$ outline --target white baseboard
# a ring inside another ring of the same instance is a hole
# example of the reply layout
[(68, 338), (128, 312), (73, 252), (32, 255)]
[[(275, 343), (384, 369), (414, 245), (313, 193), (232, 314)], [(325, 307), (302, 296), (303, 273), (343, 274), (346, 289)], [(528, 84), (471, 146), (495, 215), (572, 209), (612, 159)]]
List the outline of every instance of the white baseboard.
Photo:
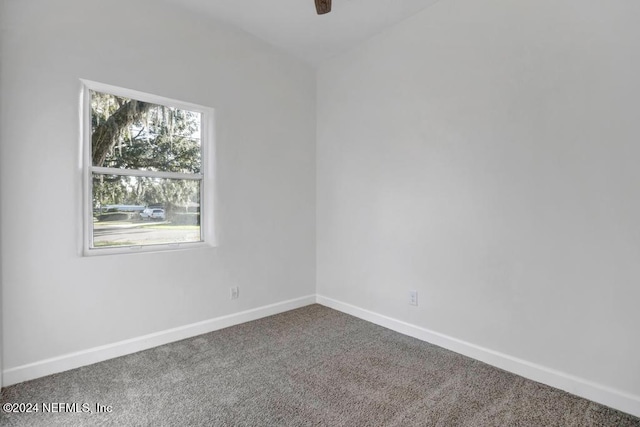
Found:
[(290, 300), (191, 324), (114, 343), (64, 355), (4, 370), (2, 377), (4, 387), (52, 374), (61, 372), (129, 354), (225, 328), (298, 308), (315, 303), (315, 294), (304, 297)]
[(548, 385), (628, 413), (640, 418), (640, 397), (565, 373), (460, 340), (440, 333), (329, 298), (319, 295), (311, 295), (300, 298), (269, 305), (159, 332), (44, 360), (8, 369), (2, 372), (2, 385), (7, 386), (137, 352), (261, 318), (317, 303), (326, 306), (398, 332), (442, 347), (535, 381)]
[(317, 303), (412, 337), (425, 341), (521, 376), (553, 387), (633, 415), (640, 418), (640, 397), (577, 377), (563, 372), (552, 369), (476, 345), (436, 332), (405, 322), (326, 297), (317, 294), (316, 299)]

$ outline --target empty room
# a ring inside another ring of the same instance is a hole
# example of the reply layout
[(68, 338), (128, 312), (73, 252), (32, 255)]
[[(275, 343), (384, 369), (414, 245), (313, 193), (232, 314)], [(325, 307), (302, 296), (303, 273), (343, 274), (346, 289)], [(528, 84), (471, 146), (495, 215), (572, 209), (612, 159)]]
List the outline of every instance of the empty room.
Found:
[(205, 426), (640, 426), (640, 2), (633, 0), (0, 0), (0, 426), (98, 425)]

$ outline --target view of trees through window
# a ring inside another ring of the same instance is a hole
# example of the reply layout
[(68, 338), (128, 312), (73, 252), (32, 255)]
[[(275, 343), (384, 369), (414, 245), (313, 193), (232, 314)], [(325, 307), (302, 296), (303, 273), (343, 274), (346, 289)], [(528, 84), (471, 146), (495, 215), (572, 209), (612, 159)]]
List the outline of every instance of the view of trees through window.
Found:
[(202, 240), (200, 225), (202, 172), (202, 156), (201, 131), (202, 113), (113, 95), (91, 90), (90, 95), (91, 144), (91, 190), (93, 221), (92, 248), (198, 242)]

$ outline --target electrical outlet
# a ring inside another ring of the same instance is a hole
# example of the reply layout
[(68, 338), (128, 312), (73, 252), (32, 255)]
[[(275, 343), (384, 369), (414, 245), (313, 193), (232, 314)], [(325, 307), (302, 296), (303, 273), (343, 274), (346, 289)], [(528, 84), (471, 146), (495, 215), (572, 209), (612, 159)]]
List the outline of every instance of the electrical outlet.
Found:
[(409, 292), (409, 303), (410, 305), (417, 306), (418, 304), (418, 292), (415, 290), (413, 290)]
[(239, 289), (236, 285), (236, 287), (231, 287), (230, 290), (230, 299), (234, 300), (239, 298)]

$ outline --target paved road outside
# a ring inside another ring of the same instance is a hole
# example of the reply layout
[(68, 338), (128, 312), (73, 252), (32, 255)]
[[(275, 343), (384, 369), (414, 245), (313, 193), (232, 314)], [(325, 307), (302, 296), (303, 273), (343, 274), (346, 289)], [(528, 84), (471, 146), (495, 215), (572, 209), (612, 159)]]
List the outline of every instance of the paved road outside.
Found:
[(112, 225), (94, 224), (94, 246), (131, 246), (170, 243), (176, 243), (197, 242), (201, 240), (199, 227), (185, 227), (177, 226), (173, 228), (167, 223), (158, 223), (159, 228), (133, 224), (116, 224)]

